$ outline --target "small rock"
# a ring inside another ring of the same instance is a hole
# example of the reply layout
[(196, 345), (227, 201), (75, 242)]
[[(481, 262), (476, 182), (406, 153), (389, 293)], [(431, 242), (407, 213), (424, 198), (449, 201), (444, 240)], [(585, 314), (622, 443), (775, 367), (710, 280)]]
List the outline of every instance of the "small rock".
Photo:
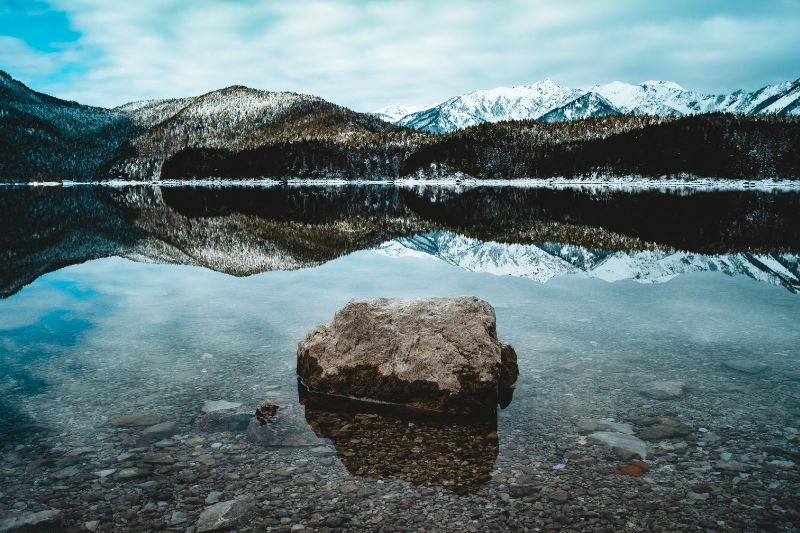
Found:
[(569, 499), (569, 493), (562, 489), (558, 488), (548, 492), (547, 497), (552, 501), (559, 503), (566, 503)]
[(622, 466), (616, 469), (615, 472), (620, 475), (623, 475), (635, 477), (639, 477), (648, 472), (650, 468), (648, 464), (644, 462), (640, 461), (632, 461), (631, 463)]
[(641, 460), (646, 460), (647, 452), (647, 446), (645, 442), (634, 436), (623, 433), (609, 432), (595, 432), (589, 435), (590, 439), (605, 445), (625, 452), (632, 457), (637, 455)]
[(175, 433), (177, 425), (176, 422), (169, 421), (153, 425), (145, 429), (140, 434), (145, 437), (154, 437), (169, 436)]
[(207, 496), (205, 500), (205, 505), (210, 505), (220, 502), (224, 493), (220, 491), (211, 491)]
[(722, 362), (724, 366), (730, 369), (749, 374), (754, 374), (759, 373), (767, 369), (768, 365), (764, 363), (748, 359), (734, 359)]
[(313, 485), (320, 480), (314, 474), (306, 473), (307, 474), (302, 474), (298, 476), (294, 479), (294, 483), (299, 486)]
[(98, 471), (93, 472), (93, 474), (102, 479), (112, 475), (117, 472), (117, 469), (111, 468), (113, 469), (106, 469)]
[(127, 480), (136, 479), (148, 476), (151, 472), (148, 470), (137, 468), (127, 468), (119, 470), (116, 476), (118, 480)]
[(89, 531), (91, 532), (96, 531), (99, 525), (99, 521), (98, 520), (94, 520), (92, 521), (88, 521), (84, 523), (84, 528)]
[(613, 420), (609, 419), (601, 419), (597, 421), (597, 426), (599, 431), (615, 432), (633, 435), (634, 431), (630, 424), (626, 423), (617, 422)]
[(326, 517), (324, 524), (328, 527), (335, 528), (339, 528), (343, 526), (345, 522), (345, 517), (336, 515)]
[(675, 399), (681, 396), (684, 392), (685, 388), (685, 383), (678, 381), (653, 381), (644, 384), (640, 389), (640, 393), (647, 397), (659, 400), (666, 400)]
[(17, 533), (60, 530), (63, 524), (63, 515), (60, 510), (52, 509), (37, 512), (24, 514), (19, 516), (11, 517), (0, 520), (0, 532), (7, 533)]
[(353, 493), (358, 492), (359, 488), (355, 483), (349, 482), (344, 482), (339, 487), (339, 491), (345, 494), (349, 494)]
[(142, 461), (146, 463), (155, 464), (164, 464), (166, 465), (175, 463), (175, 459), (167, 452), (151, 452), (153, 453), (148, 453), (143, 456)]
[(715, 469), (736, 472), (746, 472), (751, 470), (751, 466), (746, 464), (735, 461), (729, 461), (725, 462), (721, 461), (715, 464)]
[(772, 466), (774, 469), (785, 470), (791, 470), (795, 468), (795, 464), (793, 461), (783, 460), (779, 460), (775, 459), (777, 460), (772, 460), (766, 463), (768, 466)]
[(242, 406), (242, 403), (229, 402), (224, 400), (213, 401), (211, 400), (206, 400), (202, 408), (202, 412), (207, 414), (216, 412), (236, 409)]
[(169, 522), (171, 526), (175, 526), (184, 523), (188, 521), (188, 516), (183, 512), (179, 511), (175, 511), (171, 514)]
[(576, 426), (581, 434), (588, 434), (595, 431), (599, 429), (597, 421), (592, 419), (580, 419), (576, 422)]
[(329, 456), (335, 454), (334, 450), (328, 447), (324, 446), (317, 446), (309, 449), (310, 454), (318, 457)]
[(129, 427), (138, 426), (150, 426), (160, 423), (160, 418), (158, 415), (149, 413), (137, 413), (113, 419), (111, 423), (116, 426)]
[(62, 469), (56, 472), (52, 475), (57, 479), (66, 479), (71, 477), (75, 475), (80, 472), (80, 468), (76, 465), (74, 465)]
[(252, 503), (241, 499), (235, 499), (214, 504), (205, 508), (201, 513), (196, 525), (198, 533), (213, 531), (220, 531), (234, 528), (245, 521), (253, 514), (255, 507)]

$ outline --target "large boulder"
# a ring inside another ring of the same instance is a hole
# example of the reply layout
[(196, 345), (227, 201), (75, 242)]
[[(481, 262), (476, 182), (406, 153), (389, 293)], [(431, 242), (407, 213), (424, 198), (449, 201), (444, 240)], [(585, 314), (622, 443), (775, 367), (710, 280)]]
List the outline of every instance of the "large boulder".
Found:
[(301, 396), (334, 398), (339, 397), (392, 404), (433, 414), (466, 415), (494, 413), (499, 402), (502, 408), (509, 403), (518, 374), (517, 357), (513, 348), (497, 339), (495, 312), (488, 303), (475, 297), (408, 299), (383, 299), (351, 301), (335, 315), (331, 324), (314, 328), (298, 346), (297, 367)]

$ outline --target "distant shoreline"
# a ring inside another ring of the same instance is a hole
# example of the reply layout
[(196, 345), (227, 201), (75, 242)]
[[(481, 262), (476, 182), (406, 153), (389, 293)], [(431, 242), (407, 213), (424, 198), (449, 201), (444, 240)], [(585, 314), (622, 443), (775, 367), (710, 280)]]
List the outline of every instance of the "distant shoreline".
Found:
[(103, 187), (154, 186), (163, 187), (205, 187), (210, 188), (241, 187), (262, 188), (284, 186), (300, 187), (307, 186), (373, 186), (467, 188), (488, 187), (503, 187), (561, 189), (640, 190), (671, 190), (686, 189), (700, 191), (800, 191), (800, 180), (782, 179), (756, 179), (752, 180), (736, 179), (691, 177), (679, 178), (649, 178), (636, 176), (615, 177), (559, 178), (540, 179), (532, 178), (508, 179), (480, 179), (465, 177), (426, 179), (415, 178), (401, 179), (350, 180), (337, 178), (325, 179), (307, 179), (295, 178), (282, 180), (270, 178), (236, 179), (220, 178), (148, 180), (127, 180), (121, 179), (97, 181), (18, 181), (0, 182), (0, 187), (74, 187), (78, 186)]

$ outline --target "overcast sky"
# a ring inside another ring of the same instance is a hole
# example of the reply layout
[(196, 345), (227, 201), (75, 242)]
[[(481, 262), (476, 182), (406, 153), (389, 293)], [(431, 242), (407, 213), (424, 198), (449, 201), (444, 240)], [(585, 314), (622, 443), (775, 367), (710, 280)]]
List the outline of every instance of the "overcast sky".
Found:
[(723, 93), (739, 88), (749, 89), (800, 77), (800, 0), (692, 1), (607, 0), (477, 1), (393, 0), (324, 2), (293, 0), (283, 2), (148, 0), (0, 0), (0, 67), (37, 90), (89, 104), (112, 106), (139, 99), (196, 95), (236, 83), (267, 90), (288, 90), (314, 94), (364, 112), (392, 103), (419, 104), (432, 103), (474, 89), (523, 84), (546, 78), (567, 86), (582, 87), (617, 80), (636, 83), (650, 79), (674, 81), (690, 89)]

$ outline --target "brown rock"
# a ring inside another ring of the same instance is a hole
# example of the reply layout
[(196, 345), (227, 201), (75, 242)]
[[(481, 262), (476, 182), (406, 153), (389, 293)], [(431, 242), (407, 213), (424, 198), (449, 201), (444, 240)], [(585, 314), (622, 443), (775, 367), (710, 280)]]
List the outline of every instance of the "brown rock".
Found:
[(460, 415), (494, 412), (498, 403), (503, 407), (508, 404), (518, 375), (517, 358), (513, 348), (497, 339), (495, 312), (489, 304), (475, 297), (459, 297), (410, 300), (384, 299), (352, 301), (337, 313), (330, 324), (314, 328), (298, 346), (297, 363), (301, 394), (374, 400), (435, 413)]
[(647, 463), (640, 461), (633, 461), (626, 465), (621, 466), (614, 471), (619, 475), (623, 475), (635, 477), (639, 477), (645, 473), (649, 471), (650, 467)]

